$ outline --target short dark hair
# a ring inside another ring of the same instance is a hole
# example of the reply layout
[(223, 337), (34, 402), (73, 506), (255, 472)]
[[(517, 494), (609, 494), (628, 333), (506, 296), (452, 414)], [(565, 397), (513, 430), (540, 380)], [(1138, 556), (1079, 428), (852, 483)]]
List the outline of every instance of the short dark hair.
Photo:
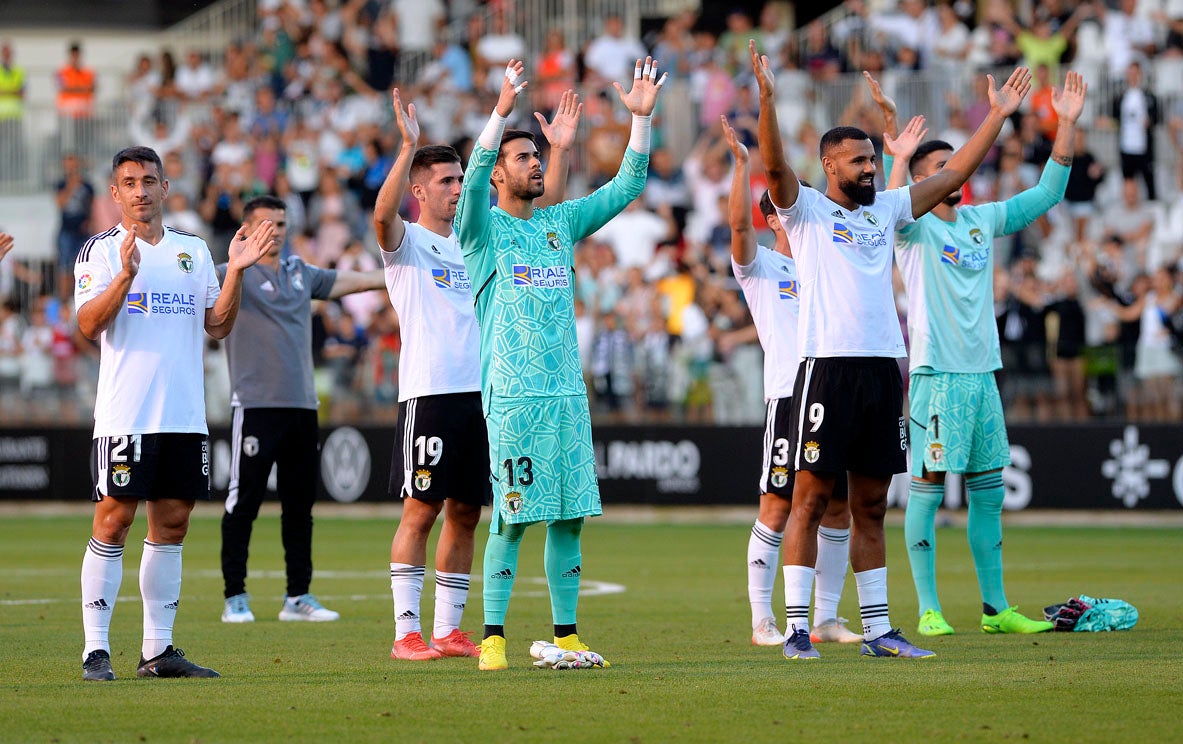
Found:
[(769, 190), (765, 190), (759, 200), (759, 210), (770, 223), (776, 212), (776, 209), (771, 199)]
[(144, 146), (133, 146), (121, 150), (114, 155), (112, 162), (112, 175), (123, 163), (134, 162), (146, 165), (151, 164), (155, 166), (158, 174), (162, 177), (164, 173), (163, 164), (158, 154), (151, 148)]
[(437, 164), (461, 163), (461, 159), (457, 151), (450, 145), (429, 145), (419, 148), (414, 154), (410, 170), (410, 180), (415, 181), (422, 177), (423, 173)]
[(284, 211), (286, 212), (286, 203), (281, 199), (273, 195), (261, 195), (249, 199), (243, 206), (242, 219), (244, 223), (249, 221), (254, 212), (261, 209), (270, 209)]
[(955, 151), (954, 147), (946, 141), (935, 139), (921, 143), (916, 149), (909, 163), (909, 171), (914, 176), (917, 174), (920, 163), (929, 155), (935, 152), (944, 151)]
[(845, 141), (850, 140), (868, 140), (870, 139), (866, 132), (856, 127), (844, 126), (840, 126), (828, 130), (822, 137), (819, 144), (819, 153), (824, 157), (828, 151)]
[(507, 144), (518, 139), (528, 139), (537, 147), (537, 141), (532, 133), (526, 130), (512, 129), (507, 129), (503, 134), (496, 161), (497, 164), (501, 164), (503, 160), (504, 149)]

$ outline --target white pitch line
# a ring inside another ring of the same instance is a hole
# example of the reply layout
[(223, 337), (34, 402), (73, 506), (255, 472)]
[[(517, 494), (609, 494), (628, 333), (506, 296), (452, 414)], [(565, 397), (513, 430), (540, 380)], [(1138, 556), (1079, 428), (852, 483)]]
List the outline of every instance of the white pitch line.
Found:
[[(586, 597), (618, 594), (626, 592), (626, 587), (621, 584), (583, 579), (581, 583), (580, 596)], [(32, 598), (0, 600), (0, 606), (17, 606), (81, 602), (79, 597), (70, 598)], [(550, 596), (545, 588), (547, 584), (545, 577), (519, 577), (517, 583), (545, 587), (537, 590), (514, 591), (514, 596), (539, 598)], [(388, 593), (377, 595), (317, 595), (323, 601), (390, 601), (392, 596)], [(384, 576), (382, 572), (316, 572), (316, 578), (375, 578)], [(250, 578), (285, 578), (284, 573), (275, 571), (251, 573)], [(137, 595), (119, 596), (117, 602), (139, 602), (141, 598)], [(221, 577), (220, 571), (200, 571), (194, 573), (199, 575), (210, 574), (204, 578)], [(208, 601), (210, 597), (199, 595), (195, 597), (183, 596), (183, 601), (190, 602), (195, 600)], [(332, 574), (358, 574), (358, 576), (331, 576)]]

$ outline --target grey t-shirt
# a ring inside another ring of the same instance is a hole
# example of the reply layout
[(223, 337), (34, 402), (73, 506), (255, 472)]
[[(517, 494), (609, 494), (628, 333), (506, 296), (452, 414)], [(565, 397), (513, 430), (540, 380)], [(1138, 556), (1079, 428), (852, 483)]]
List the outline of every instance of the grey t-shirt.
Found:
[[(311, 349), (311, 299), (327, 299), (338, 272), (307, 265), (300, 258), (293, 256), (282, 260), (276, 271), (261, 263), (248, 268), (243, 277), (241, 306), (233, 329), (226, 340), (233, 405), (248, 408), (299, 408), (315, 410), (317, 406)], [(217, 267), (219, 277), (225, 279), (226, 263)]]

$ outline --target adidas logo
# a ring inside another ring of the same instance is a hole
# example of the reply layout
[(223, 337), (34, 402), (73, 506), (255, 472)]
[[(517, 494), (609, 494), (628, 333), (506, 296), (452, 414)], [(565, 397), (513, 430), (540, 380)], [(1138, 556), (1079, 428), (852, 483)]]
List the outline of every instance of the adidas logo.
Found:
[(408, 610), (398, 616), (397, 619), (402, 620), (412, 620), (417, 618), (417, 614), (412, 611)]
[(924, 551), (931, 551), (933, 548), (930, 542), (926, 539), (922, 539), (911, 546), (911, 549), (915, 550)]
[(504, 580), (513, 580), (513, 572), (507, 568), (495, 573), (490, 576), (491, 579)]
[(768, 569), (769, 567), (767, 563), (761, 559), (757, 558), (757, 559), (750, 562), (748, 566), (756, 568)]
[(466, 605), (464, 604), (453, 604), (453, 608), (457, 610), (461, 610), (465, 609)]
[(839, 210), (835, 210), (835, 211), (831, 213), (831, 216), (840, 218), (844, 216), (842, 212)]
[(560, 575), (564, 578), (573, 578), (581, 576), (581, 566), (577, 565), (573, 569), (564, 572)]
[(112, 608), (106, 603), (104, 599), (101, 598), (95, 601), (84, 604), (84, 609), (89, 609), (109, 611)]
[(164, 609), (175, 610), (179, 607), (179, 599), (165, 605), (164, 604)]
[(1003, 544), (1001, 539), (995, 544), (994, 549), (997, 550), (1001, 550)]

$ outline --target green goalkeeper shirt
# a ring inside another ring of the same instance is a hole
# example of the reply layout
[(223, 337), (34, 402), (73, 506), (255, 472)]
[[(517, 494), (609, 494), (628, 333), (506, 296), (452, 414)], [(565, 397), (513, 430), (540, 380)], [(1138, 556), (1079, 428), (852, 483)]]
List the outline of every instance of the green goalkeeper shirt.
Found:
[(480, 355), (483, 401), (486, 413), (494, 400), (586, 395), (576, 338), (574, 304), (574, 244), (602, 227), (641, 194), (645, 184), (648, 156), (628, 148), (616, 178), (585, 197), (534, 210), (532, 218), (523, 220), (489, 204), (490, 180), (497, 153), (475, 144), (465, 175), (455, 223), (473, 290), (480, 333)]

